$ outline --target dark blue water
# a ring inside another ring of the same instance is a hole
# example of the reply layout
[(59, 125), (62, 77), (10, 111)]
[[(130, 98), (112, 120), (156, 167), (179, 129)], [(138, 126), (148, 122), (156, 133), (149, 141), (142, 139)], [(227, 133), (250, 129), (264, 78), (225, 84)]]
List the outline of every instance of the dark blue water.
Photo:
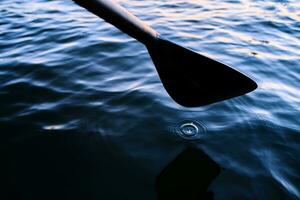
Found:
[[(217, 199), (300, 199), (300, 2), (296, 0), (201, 0), (176, 0), (118, 1), (125, 7), (147, 22), (166, 38), (233, 67), (247, 74), (258, 82), (259, 88), (253, 92), (243, 96), (207, 106), (192, 109), (179, 106), (168, 96), (161, 83), (146, 49), (143, 45), (69, 1), (23, 0), (0, 0), (0, 133), (2, 181), (6, 185), (0, 195), (14, 199), (155, 199), (154, 183), (156, 175), (188, 145), (201, 149), (225, 169), (210, 187)], [(185, 120), (197, 121), (202, 125), (201, 136), (194, 140), (182, 138), (173, 130)]]

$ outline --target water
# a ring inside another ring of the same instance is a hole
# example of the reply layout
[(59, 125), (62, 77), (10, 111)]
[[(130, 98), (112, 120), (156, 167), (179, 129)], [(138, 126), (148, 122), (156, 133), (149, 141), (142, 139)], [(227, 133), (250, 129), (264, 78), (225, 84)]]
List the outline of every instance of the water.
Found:
[[(217, 0), (187, 1), (175, 0), (119, 1), (128, 9), (147, 22), (166, 38), (214, 59), (221, 61), (247, 74), (258, 82), (259, 87), (256, 91), (240, 97), (207, 106), (192, 109), (179, 106), (165, 92), (145, 47), (131, 38), (69, 1), (24, 0), (1, 0), (0, 5), (1, 20), (0, 25), (0, 117), (2, 181), (6, 186), (1, 194), (10, 199), (155, 199), (154, 183), (156, 175), (187, 146), (193, 146), (203, 150), (225, 169), (210, 187), (217, 199), (300, 199), (300, 17), (300, 3), (296, 0), (274, 0), (270, 1), (252, 0)], [(202, 124), (206, 132), (197, 140), (186, 140), (170, 129), (185, 120), (193, 120)]]

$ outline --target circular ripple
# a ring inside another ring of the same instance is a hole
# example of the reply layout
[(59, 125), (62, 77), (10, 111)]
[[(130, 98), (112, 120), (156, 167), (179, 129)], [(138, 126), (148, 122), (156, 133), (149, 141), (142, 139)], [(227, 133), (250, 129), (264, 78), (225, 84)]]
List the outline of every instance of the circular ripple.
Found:
[(179, 123), (174, 127), (171, 128), (171, 131), (175, 133), (182, 138), (186, 140), (196, 140), (201, 139), (206, 131), (206, 130), (205, 126), (201, 123), (197, 121), (193, 120), (184, 120)]

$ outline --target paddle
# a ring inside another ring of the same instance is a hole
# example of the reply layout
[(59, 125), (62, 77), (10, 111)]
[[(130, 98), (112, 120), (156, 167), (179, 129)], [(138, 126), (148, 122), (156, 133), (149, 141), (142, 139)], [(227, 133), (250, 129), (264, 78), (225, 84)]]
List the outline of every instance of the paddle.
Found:
[(180, 105), (188, 107), (195, 107), (209, 104), (248, 93), (257, 87), (256, 83), (248, 77), (228, 66), (166, 40), (161, 38), (157, 32), (112, 0), (73, 0), (78, 4), (121, 30), (145, 45), (155, 65), (161, 80), (166, 90), (173, 99)]

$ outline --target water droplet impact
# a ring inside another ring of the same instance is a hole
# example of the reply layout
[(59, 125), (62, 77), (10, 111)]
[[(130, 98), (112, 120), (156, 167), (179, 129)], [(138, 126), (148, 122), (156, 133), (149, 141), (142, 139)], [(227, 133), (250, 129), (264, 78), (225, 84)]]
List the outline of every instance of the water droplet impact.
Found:
[(188, 123), (184, 123), (184, 124), (180, 126), (180, 130), (184, 135), (189, 137), (193, 136), (197, 134), (199, 130), (197, 126), (192, 122)]
[(206, 129), (204, 125), (197, 121), (191, 120), (184, 120), (177, 125), (177, 127), (174, 132), (178, 134), (181, 138), (183, 138), (187, 140), (197, 140), (201, 138), (204, 134), (206, 131)]

